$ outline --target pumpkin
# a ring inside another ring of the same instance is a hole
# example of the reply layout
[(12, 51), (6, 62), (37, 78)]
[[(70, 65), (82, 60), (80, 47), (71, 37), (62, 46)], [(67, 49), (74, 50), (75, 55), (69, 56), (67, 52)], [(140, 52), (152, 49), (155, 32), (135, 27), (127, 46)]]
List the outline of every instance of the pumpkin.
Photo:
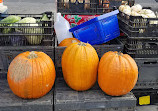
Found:
[(55, 79), (55, 69), (54, 64), (52, 60), (49, 56), (42, 52), (38, 52), (34, 51), (30, 52), (28, 51), (20, 54), (14, 58), (9, 67), (7, 77), (9, 86), (13, 93), (18, 96), (22, 98), (29, 99), (34, 98), (38, 98), (43, 96), (50, 91), (54, 83)]
[(138, 68), (136, 63), (133, 58), (132, 59), (129, 55), (116, 52), (114, 52), (110, 51), (110, 52), (105, 53), (102, 57), (99, 64), (98, 71), (98, 82), (101, 89), (107, 94), (113, 96), (119, 96), (124, 95), (131, 91), (134, 87), (137, 81), (138, 77)]
[(64, 39), (64, 40), (60, 42), (59, 46), (66, 46), (66, 47), (70, 45), (74, 42), (80, 42), (78, 39), (74, 38), (68, 38)]
[(119, 11), (123, 12), (123, 10), (126, 10), (124, 9), (131, 11), (131, 10), (130, 6), (125, 4), (126, 5), (120, 5), (119, 10)]
[(140, 14), (134, 11), (132, 11), (131, 14), (133, 16), (142, 16)]
[(131, 15), (131, 10), (125, 9), (124, 8), (123, 12), (128, 15)]
[(132, 9), (130, 10), (137, 12), (141, 11), (142, 10), (142, 6), (140, 4), (136, 4), (130, 8)]
[(73, 43), (64, 50), (62, 57), (62, 67), (63, 75), (64, 79), (68, 85), (70, 87), (75, 90), (80, 91), (82, 91), (87, 90), (93, 86), (96, 81), (97, 77), (97, 72), (99, 60), (98, 56), (96, 51), (90, 44), (81, 42), (77, 42)]

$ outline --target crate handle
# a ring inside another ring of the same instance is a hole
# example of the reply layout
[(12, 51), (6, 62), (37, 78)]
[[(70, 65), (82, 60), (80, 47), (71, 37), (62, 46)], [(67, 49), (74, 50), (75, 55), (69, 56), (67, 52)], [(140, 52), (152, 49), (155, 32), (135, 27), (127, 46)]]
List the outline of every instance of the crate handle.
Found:
[(157, 46), (158, 44), (158, 43), (150, 42), (146, 44), (149, 44), (147, 45), (153, 46)]
[(147, 61), (149, 62), (144, 62), (144, 64), (158, 64), (158, 61)]

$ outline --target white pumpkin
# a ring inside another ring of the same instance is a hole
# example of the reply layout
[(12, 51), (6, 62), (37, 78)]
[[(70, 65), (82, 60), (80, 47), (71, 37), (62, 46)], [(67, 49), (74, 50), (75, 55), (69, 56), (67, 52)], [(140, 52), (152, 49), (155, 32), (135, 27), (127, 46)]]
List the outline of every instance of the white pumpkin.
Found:
[(131, 10), (125, 9), (124, 8), (123, 13), (124, 13), (128, 15), (131, 15)]
[(132, 11), (131, 14), (133, 16), (140, 16), (142, 15), (134, 11)]
[(156, 18), (156, 16), (154, 12), (150, 13), (144, 13), (140, 15), (144, 18)]
[(148, 16), (144, 14), (139, 14), (144, 18), (148, 18)]
[[(151, 12), (153, 13), (146, 14), (142, 14), (140, 15), (144, 18), (156, 18), (156, 17), (155, 13)], [(158, 21), (152, 20), (151, 20), (149, 24), (158, 24)]]
[(124, 12), (122, 11), (126, 9), (131, 11), (131, 9), (129, 5), (120, 5), (119, 10), (119, 11)]
[(156, 18), (156, 17), (155, 13), (151, 13), (149, 14), (145, 14), (150, 18)]
[(152, 10), (148, 9), (143, 9), (138, 13), (141, 14), (149, 14), (154, 13)]
[(140, 4), (136, 4), (130, 8), (132, 9), (130, 10), (137, 12), (141, 11), (142, 10), (142, 6)]

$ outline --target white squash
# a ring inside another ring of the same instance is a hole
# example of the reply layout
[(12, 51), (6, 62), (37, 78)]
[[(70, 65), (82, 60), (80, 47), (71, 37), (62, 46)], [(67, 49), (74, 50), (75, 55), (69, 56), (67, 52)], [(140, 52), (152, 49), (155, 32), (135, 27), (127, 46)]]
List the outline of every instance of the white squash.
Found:
[[(156, 16), (154, 12), (150, 13), (142, 14), (140, 15), (144, 18), (156, 18)], [(151, 20), (149, 24), (158, 24), (158, 21), (154, 20)]]
[(131, 10), (125, 9), (124, 8), (123, 12), (128, 15), (131, 15)]
[(142, 15), (134, 11), (132, 11), (131, 14), (133, 16), (140, 16)]
[(148, 16), (144, 14), (139, 14), (144, 18), (148, 18)]
[(142, 6), (140, 4), (136, 4), (130, 8), (132, 9), (130, 10), (137, 12), (141, 11), (142, 10)]
[(131, 9), (129, 5), (120, 5), (119, 10), (119, 11), (124, 12), (122, 11), (126, 9), (131, 11)]
[(142, 14), (149, 14), (154, 13), (152, 10), (148, 9), (143, 9), (139, 12), (137, 13)]

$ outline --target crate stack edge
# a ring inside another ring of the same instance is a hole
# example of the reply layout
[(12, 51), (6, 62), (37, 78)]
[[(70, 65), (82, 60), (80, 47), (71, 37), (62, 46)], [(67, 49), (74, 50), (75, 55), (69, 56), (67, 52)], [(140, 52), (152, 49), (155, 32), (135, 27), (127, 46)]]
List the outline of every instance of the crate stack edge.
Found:
[[(37, 23), (30, 23), (26, 24), (22, 23), (14, 23), (16, 24), (14, 27), (14, 24), (8, 25), (7, 24), (4, 28), (1, 22), (0, 31), (0, 75), (0, 79), (2, 78), (6, 78), (6, 75), (9, 65), (14, 58), (19, 54), (26, 51), (42, 51), (52, 58), (53, 62), (55, 62), (54, 58), (55, 44), (54, 22), (54, 14), (51, 12), (45, 12), (41, 14), (5, 14), (2, 16), (0, 16), (0, 19), (3, 19), (8, 16), (12, 15), (16, 15), (21, 17), (22, 18), (28, 17), (32, 17), (36, 19)], [(43, 14), (47, 14), (47, 15), (50, 20), (46, 21), (39, 21), (42, 17)], [(7, 29), (12, 29), (12, 31), (6, 33), (2, 32)]]
[(125, 44), (125, 52), (133, 57), (137, 63), (139, 70), (139, 76), (137, 84), (135, 88), (136, 89), (141, 89), (158, 88), (158, 78), (157, 73), (158, 73), (157, 69), (158, 63), (158, 26), (157, 21), (158, 23), (158, 18), (144, 18), (140, 16), (131, 16), (127, 15), (122, 12), (120, 12), (118, 16), (120, 29), (125, 35), (127, 35), (126, 41)]

